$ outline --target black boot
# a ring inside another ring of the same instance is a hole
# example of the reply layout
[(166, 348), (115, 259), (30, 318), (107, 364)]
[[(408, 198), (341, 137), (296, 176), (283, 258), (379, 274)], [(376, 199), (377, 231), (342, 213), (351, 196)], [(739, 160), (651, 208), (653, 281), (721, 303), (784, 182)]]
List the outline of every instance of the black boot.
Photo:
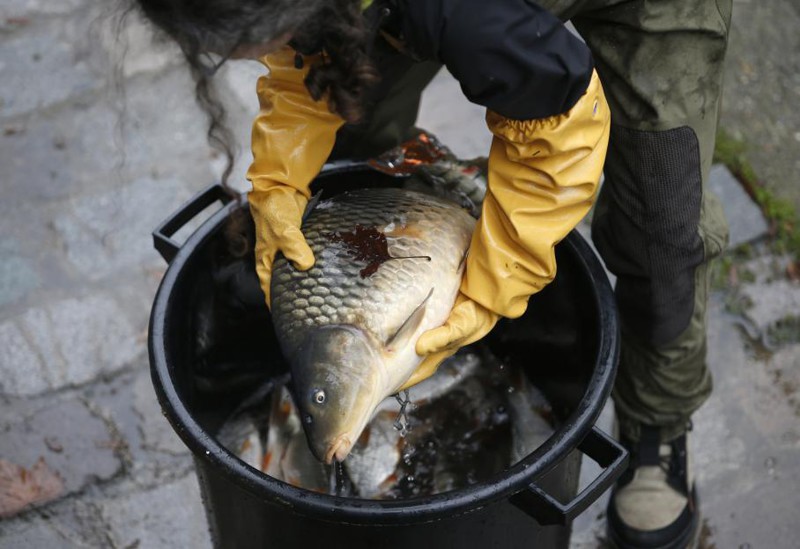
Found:
[(687, 433), (667, 443), (661, 443), (658, 427), (642, 426), (640, 441), (634, 442), (622, 438), (621, 442), (631, 453), (630, 465), (613, 490), (607, 511), (607, 527), (609, 542), (620, 549), (682, 549), (694, 546), (699, 520), (698, 504), (691, 473), (687, 445)]

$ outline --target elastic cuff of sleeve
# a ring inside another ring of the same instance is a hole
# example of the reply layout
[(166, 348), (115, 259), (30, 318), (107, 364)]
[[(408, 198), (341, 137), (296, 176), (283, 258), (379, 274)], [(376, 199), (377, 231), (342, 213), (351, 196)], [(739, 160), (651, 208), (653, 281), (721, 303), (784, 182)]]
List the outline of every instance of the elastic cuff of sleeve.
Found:
[(565, 113), (541, 119), (520, 120), (510, 119), (487, 109), (486, 122), (493, 134), (510, 142), (523, 143), (527, 142), (539, 132), (559, 132), (563, 126), (570, 123), (570, 119), (585, 117), (608, 116), (608, 112), (602, 114), (599, 109), (607, 109), (602, 87), (597, 72), (593, 71), (587, 90), (575, 105)]
[(252, 201), (252, 197), (264, 196), (268, 193), (278, 191), (288, 191), (297, 192), (303, 195), (306, 199), (310, 199), (311, 194), (310, 185), (299, 187), (278, 182), (265, 177), (253, 177), (250, 179), (252, 186), (252, 190), (248, 192), (248, 198)]

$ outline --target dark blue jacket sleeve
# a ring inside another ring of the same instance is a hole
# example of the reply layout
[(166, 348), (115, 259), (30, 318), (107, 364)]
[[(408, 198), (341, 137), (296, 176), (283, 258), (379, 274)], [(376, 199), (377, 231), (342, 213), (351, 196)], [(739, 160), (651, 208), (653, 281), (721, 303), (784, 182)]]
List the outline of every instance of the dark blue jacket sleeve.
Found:
[(466, 97), (471, 101), (489, 108), (507, 118), (520, 120), (539, 119), (565, 113), (576, 103), (586, 90), (592, 74), (593, 62), (587, 46), (575, 36), (553, 15), (529, 0), (399, 0), (403, 19), (401, 25), (407, 47), (418, 57), (441, 61), (459, 82)]

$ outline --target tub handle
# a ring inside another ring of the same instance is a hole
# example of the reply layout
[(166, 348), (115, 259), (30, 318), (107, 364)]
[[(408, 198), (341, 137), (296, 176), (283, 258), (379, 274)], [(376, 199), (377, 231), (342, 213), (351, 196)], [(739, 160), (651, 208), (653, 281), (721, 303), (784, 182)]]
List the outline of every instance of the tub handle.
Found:
[(181, 245), (172, 239), (173, 235), (206, 208), (218, 200), (225, 204), (230, 202), (235, 198), (221, 184), (214, 184), (198, 193), (183, 205), (167, 219), (160, 224), (152, 233), (154, 247), (167, 263), (171, 262), (180, 249)]
[(511, 503), (543, 525), (563, 525), (568, 524), (584, 511), (606, 491), (626, 470), (629, 458), (628, 451), (616, 441), (594, 425), (593, 428), (578, 446), (579, 450), (603, 467), (603, 471), (569, 503), (563, 504), (535, 484), (531, 484), (525, 489), (510, 498)]

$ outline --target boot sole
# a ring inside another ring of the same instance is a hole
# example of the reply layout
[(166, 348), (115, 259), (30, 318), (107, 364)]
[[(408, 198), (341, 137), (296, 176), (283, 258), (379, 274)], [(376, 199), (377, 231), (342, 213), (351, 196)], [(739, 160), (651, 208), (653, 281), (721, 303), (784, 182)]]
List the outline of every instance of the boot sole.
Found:
[(696, 521), (692, 523), (691, 527), (677, 539), (670, 542), (664, 545), (656, 546), (641, 546), (625, 543), (620, 540), (613, 531), (608, 531), (608, 544), (610, 549), (696, 549), (699, 538), (700, 530), (699, 526), (700, 517), (699, 512), (696, 516)]
[(695, 549), (699, 540), (701, 516), (699, 508), (699, 500), (695, 492), (693, 496), (696, 511), (688, 527), (683, 531), (679, 537), (670, 541), (663, 545), (633, 545), (622, 540), (613, 529), (607, 527), (607, 533), (609, 546), (614, 549)]

